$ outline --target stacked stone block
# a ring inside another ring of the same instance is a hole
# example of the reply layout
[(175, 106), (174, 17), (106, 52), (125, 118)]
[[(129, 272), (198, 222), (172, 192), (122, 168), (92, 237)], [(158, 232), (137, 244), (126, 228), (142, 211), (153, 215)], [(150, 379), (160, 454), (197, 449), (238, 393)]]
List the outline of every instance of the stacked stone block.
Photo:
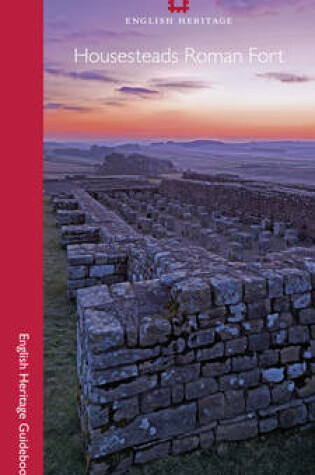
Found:
[(60, 226), (78, 225), (82, 225), (84, 224), (86, 219), (86, 215), (83, 211), (79, 210), (57, 210), (56, 215), (56, 220), (57, 226), (62, 227)]
[(84, 225), (78, 226), (74, 226), (68, 225), (70, 226), (62, 226), (61, 231), (61, 242), (63, 247), (67, 247), (69, 245), (81, 244), (86, 243), (98, 243), (100, 240), (100, 228), (95, 226)]
[(280, 269), (265, 276), (243, 273), (242, 278), (233, 274), (183, 276), (161, 276), (160, 280), (132, 284), (128, 283), (82, 290), (78, 292), (78, 374), (81, 391), (80, 410), (83, 431), (85, 435), (91, 474), (124, 470), (132, 464), (144, 463), (164, 456), (214, 447), (222, 442), (242, 440), (275, 431), (314, 422), (315, 384), (315, 261), (307, 258), (300, 268)]
[(238, 179), (216, 179), (209, 181), (207, 177), (200, 176), (199, 181), (192, 179), (163, 179), (159, 191), (164, 198), (190, 203), (196, 206), (206, 206), (214, 211), (219, 209), (222, 214), (236, 216), (239, 212), (243, 219), (251, 220), (251, 216), (255, 213), (263, 219), (269, 219), (278, 223), (291, 223), (296, 229), (306, 229), (309, 235), (315, 238), (315, 198), (314, 191), (295, 189), (291, 186), (279, 185), (269, 183), (251, 182)]
[[(181, 201), (177, 189), (170, 200), (154, 190), (111, 190), (94, 194), (107, 208), (83, 190), (76, 191), (77, 206), (70, 195), (56, 201), (57, 220), (66, 224), (62, 231), (64, 242), (68, 247), (68, 297), (77, 298), (78, 318), (78, 369), (80, 413), (90, 474), (123, 473), (133, 464), (142, 464), (161, 457), (217, 447), (221, 442), (243, 440), (277, 430), (315, 423), (315, 249), (311, 247), (291, 247), (300, 242), (300, 230), (292, 228), (285, 217), (257, 216), (256, 209), (247, 210), (243, 217), (225, 204), (213, 210), (214, 202), (205, 202), (197, 192), (192, 203), (185, 182), (181, 181)], [(269, 253), (273, 239), (285, 241), (290, 248), (284, 251)], [(246, 253), (259, 243), (262, 258), (246, 262)], [(227, 260), (217, 254), (222, 247), (222, 239), (231, 240)], [(168, 196), (168, 183), (160, 188)], [(83, 215), (88, 224), (77, 225)], [(82, 243), (71, 247), (71, 239)], [(139, 223), (145, 237), (138, 234)], [(247, 197), (243, 189), (237, 195)], [(221, 200), (221, 190), (214, 200)], [(93, 239), (104, 241), (98, 245)]]
[[(312, 240), (305, 239), (303, 229), (294, 229), (289, 222), (283, 222), (260, 216), (252, 212), (243, 214), (239, 209), (233, 217), (229, 211), (227, 215), (221, 214), (220, 210), (213, 210), (213, 205), (201, 206), (196, 203), (192, 204), (187, 201), (181, 201), (171, 198), (167, 201), (162, 194), (152, 191), (147, 191), (145, 195), (128, 192), (113, 191), (111, 192), (98, 194), (98, 199), (104, 204), (118, 214), (135, 229), (137, 233), (158, 239), (178, 237), (184, 243), (189, 243), (203, 247), (211, 252), (216, 252), (232, 261), (240, 261), (257, 260), (269, 253), (298, 245), (312, 245)], [(161, 186), (161, 191), (166, 190), (164, 181)], [(184, 195), (182, 199), (187, 200), (192, 198)], [(185, 186), (185, 181), (180, 182)], [(224, 208), (228, 210), (226, 203)]]
[(69, 299), (75, 299), (77, 294), (77, 290), (82, 288), (105, 284), (110, 285), (126, 281), (127, 267), (127, 253), (126, 248), (119, 246), (100, 244), (84, 244), (80, 245), (70, 245), (67, 249), (67, 260), (68, 264), (67, 269), (67, 293)]
[(56, 198), (52, 200), (53, 209), (56, 213), (57, 210), (67, 210), (71, 211), (74, 210), (78, 210), (79, 206), (78, 200), (73, 198), (71, 199), (60, 197), (62, 198), (57, 197)]

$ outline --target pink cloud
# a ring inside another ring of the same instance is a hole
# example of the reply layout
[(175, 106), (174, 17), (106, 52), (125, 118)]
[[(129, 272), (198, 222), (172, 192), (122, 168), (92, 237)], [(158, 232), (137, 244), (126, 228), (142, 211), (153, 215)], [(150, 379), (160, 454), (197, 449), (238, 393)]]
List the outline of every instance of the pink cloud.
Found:
[(296, 8), (305, 7), (314, 7), (314, 0), (215, 0), (216, 5), (234, 14), (244, 15), (248, 15), (277, 14), (284, 8), (289, 7), (298, 7)]
[(303, 83), (312, 81), (313, 79), (305, 75), (300, 75), (292, 73), (280, 72), (268, 72), (261, 74), (257, 74), (258, 77), (267, 79), (280, 81), (280, 82), (289, 84), (290, 83)]

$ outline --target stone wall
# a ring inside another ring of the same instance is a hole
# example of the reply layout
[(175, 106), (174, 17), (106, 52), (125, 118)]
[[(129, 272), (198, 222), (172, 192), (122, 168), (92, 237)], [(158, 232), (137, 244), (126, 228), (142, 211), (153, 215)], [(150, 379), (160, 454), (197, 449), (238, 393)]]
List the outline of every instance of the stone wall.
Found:
[(69, 225), (67, 226), (62, 226), (61, 231), (61, 242), (63, 247), (67, 247), (69, 245), (79, 244), (86, 243), (98, 243), (100, 240), (100, 228), (95, 226), (84, 225), (80, 225), (74, 226)]
[(57, 226), (81, 225), (83, 225), (84, 224), (86, 220), (86, 216), (84, 212), (80, 210), (57, 210), (56, 216), (56, 220)]
[(141, 464), (164, 456), (214, 447), (223, 442), (243, 440), (273, 431), (315, 422), (315, 267), (314, 250), (297, 250), (276, 255), (258, 270), (231, 267), (225, 273), (197, 272), (161, 275), (159, 280), (95, 287), (78, 291), (78, 372), (80, 388), (80, 415), (90, 464), (89, 473), (93, 475), (123, 471), (132, 464)]
[[(159, 193), (155, 190), (94, 191), (93, 196), (81, 189), (54, 201), (57, 221), (63, 225), (62, 237), (68, 255), (68, 297), (77, 299), (78, 320), (77, 355), (79, 410), (85, 442), (89, 474), (124, 473), (128, 467), (170, 455), (213, 448), (225, 442), (243, 440), (270, 432), (315, 422), (315, 249), (310, 241), (306, 247), (293, 247), (263, 254), (255, 260), (229, 260), (218, 254), (194, 244), (193, 239), (197, 224), (191, 224), (196, 214), (208, 224), (209, 210), (213, 210), (216, 229), (227, 228), (235, 234), (235, 215), (244, 214), (244, 220), (267, 218), (269, 204), (273, 217), (279, 220), (275, 229), (266, 221), (259, 232), (277, 232), (285, 233), (288, 213), (297, 229), (306, 224), (306, 211), (313, 198), (309, 193), (302, 208), (300, 222), (294, 213), (302, 198), (297, 194), (256, 186), (231, 183), (208, 183), (186, 180), (163, 180)], [(175, 227), (165, 239), (143, 229), (143, 219), (151, 220), (150, 230), (154, 230), (153, 220), (160, 217), (173, 221), (178, 214), (183, 217), (190, 227), (183, 237)], [(309, 208), (308, 230), (312, 228), (313, 208)], [(216, 216), (218, 210), (228, 217)], [(284, 214), (275, 216), (274, 209)]]
[(78, 200), (74, 199), (67, 198), (61, 197), (57, 197), (52, 201), (53, 209), (54, 211), (61, 210), (77, 210), (79, 206)]
[(207, 174), (191, 171), (185, 171), (182, 175), (183, 179), (212, 182), (234, 182), (236, 181), (243, 182), (247, 180), (242, 179), (239, 175), (226, 173)]
[(176, 199), (166, 198), (154, 190), (140, 193), (117, 191), (113, 190), (110, 192), (97, 194), (99, 200), (109, 209), (120, 216), (138, 234), (152, 237), (160, 241), (167, 237), (171, 242), (175, 239), (181, 241), (182, 245), (190, 244), (200, 246), (223, 257), (233, 261), (258, 261), (268, 253), (299, 245), (307, 247), (313, 245), (313, 240), (307, 233), (305, 229), (294, 228), (290, 222), (278, 221), (274, 219), (262, 218), (256, 214), (254, 209), (245, 215), (240, 209), (234, 214), (223, 214), (219, 208), (214, 210), (212, 203), (203, 206)]
[[(202, 263), (209, 261), (209, 254), (198, 247), (185, 248), (176, 241), (162, 240), (158, 241), (154, 239), (146, 238), (132, 239), (115, 242), (94, 244), (92, 242), (85, 244), (67, 246), (68, 279), (67, 286), (69, 299), (76, 299), (77, 289), (105, 284), (110, 285), (121, 282), (141, 282), (155, 279), (166, 274), (180, 271), (180, 275), (185, 276), (198, 269)], [(213, 254), (213, 266), (215, 270), (215, 262), (221, 263), (226, 261)], [(72, 225), (64, 228), (71, 231)]]
[(104, 284), (111, 285), (116, 283), (125, 282), (127, 278), (127, 249), (121, 246), (101, 244), (84, 244), (80, 245), (70, 245), (67, 249), (67, 260), (68, 264), (67, 269), (67, 294), (69, 299), (75, 299), (78, 289)]
[(305, 228), (308, 234), (315, 238), (315, 193), (311, 192), (293, 189), (278, 185), (279, 186), (269, 184), (269, 189), (264, 185), (253, 184), (237, 182), (209, 182), (192, 180), (172, 179), (166, 179), (162, 181), (159, 191), (162, 195), (169, 198), (176, 199), (189, 203), (201, 205), (206, 205), (215, 211), (219, 209), (221, 213), (235, 215), (241, 212), (244, 218), (247, 216), (251, 217), (254, 214), (262, 218), (271, 218), (278, 221), (285, 221), (290, 222), (293, 226), (301, 229)]

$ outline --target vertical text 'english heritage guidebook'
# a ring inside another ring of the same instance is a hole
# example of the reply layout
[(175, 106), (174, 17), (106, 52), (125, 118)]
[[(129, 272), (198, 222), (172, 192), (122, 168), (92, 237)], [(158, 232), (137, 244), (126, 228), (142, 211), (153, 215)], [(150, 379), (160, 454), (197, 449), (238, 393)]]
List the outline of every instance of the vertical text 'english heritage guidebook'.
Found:
[(43, 325), (43, 221), (42, 217), (43, 187), (43, 156), (42, 152), (43, 136), (42, 84), (43, 68), (42, 56), (43, 50), (43, 31), (42, 5), (36, 0), (26, 2), (18, 1), (2, 4), (0, 34), (3, 47), (1, 57), (1, 113), (2, 117), (1, 132), (1, 224), (0, 243), (2, 252), (1, 267), (2, 271), (1, 286), (1, 333), (0, 356), (2, 365), (1, 392), (1, 473), (10, 475), (43, 474), (43, 468)]
[(44, 474), (146, 474), (201, 474), (258, 473), (283, 475), (315, 472), (315, 113), (314, 0), (158, 0), (82, 1), (44, 0), (44, 194), (45, 348)]

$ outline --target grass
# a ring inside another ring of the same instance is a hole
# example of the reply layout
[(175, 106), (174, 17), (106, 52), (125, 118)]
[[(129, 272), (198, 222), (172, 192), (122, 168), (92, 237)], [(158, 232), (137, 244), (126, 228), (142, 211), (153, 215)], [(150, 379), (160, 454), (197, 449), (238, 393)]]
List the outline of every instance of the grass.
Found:
[(80, 475), (85, 473), (81, 436), (76, 404), (76, 335), (75, 312), (74, 306), (68, 304), (66, 297), (66, 252), (60, 248), (60, 236), (55, 224), (55, 218), (51, 211), (50, 205), (45, 200), (44, 257), (44, 279), (45, 305), (44, 312), (45, 318), (44, 329), (44, 475)]
[(130, 475), (228, 475), (287, 475), (291, 474), (298, 475), (315, 475), (315, 430), (302, 431), (294, 430), (284, 433), (277, 433), (269, 436), (264, 440), (255, 440), (246, 442), (234, 443), (226, 446), (223, 454), (218, 455), (212, 452), (197, 454), (193, 454), (177, 457), (171, 457), (164, 461), (156, 462), (150, 465), (131, 469)]
[[(85, 471), (82, 441), (76, 405), (76, 344), (75, 309), (73, 305), (69, 305), (66, 298), (66, 252), (60, 248), (60, 235), (55, 226), (55, 218), (52, 214), (50, 206), (46, 200), (45, 205), (45, 346), (44, 350), (45, 364), (45, 385), (44, 389), (45, 407), (45, 426), (44, 430), (45, 450), (44, 471), (45, 475), (83, 475)], [(315, 475), (315, 430), (297, 430), (281, 433), (277, 433), (260, 440), (231, 444), (224, 452), (218, 455), (211, 452), (170, 458), (166, 460), (141, 467), (135, 467), (129, 471), (130, 475), (231, 475)]]

